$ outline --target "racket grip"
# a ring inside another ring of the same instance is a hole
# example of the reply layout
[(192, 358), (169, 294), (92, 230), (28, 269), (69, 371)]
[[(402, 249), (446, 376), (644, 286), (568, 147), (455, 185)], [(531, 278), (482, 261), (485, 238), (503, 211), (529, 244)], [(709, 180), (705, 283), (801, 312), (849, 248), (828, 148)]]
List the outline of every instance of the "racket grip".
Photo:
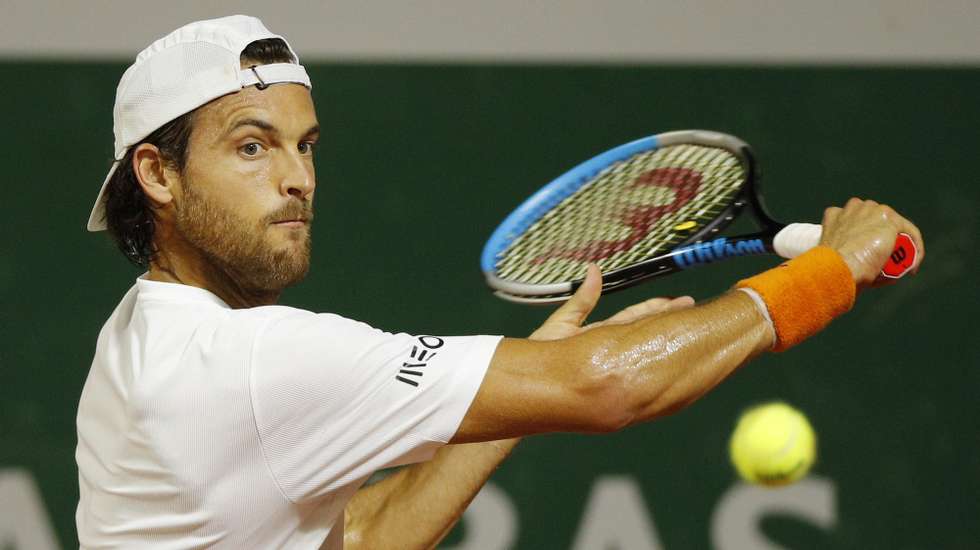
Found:
[(791, 223), (779, 231), (773, 239), (773, 248), (777, 255), (787, 259), (792, 259), (817, 246), (822, 235), (822, 226), (818, 224), (804, 223)]
[[(787, 259), (792, 259), (818, 245), (822, 234), (822, 226), (818, 224), (800, 223), (791, 223), (778, 232), (773, 239), (773, 250), (780, 256)], [(900, 278), (906, 274), (914, 265), (917, 254), (917, 249), (911, 237), (905, 233), (899, 233), (893, 251), (881, 272), (882, 277), (895, 279)]]

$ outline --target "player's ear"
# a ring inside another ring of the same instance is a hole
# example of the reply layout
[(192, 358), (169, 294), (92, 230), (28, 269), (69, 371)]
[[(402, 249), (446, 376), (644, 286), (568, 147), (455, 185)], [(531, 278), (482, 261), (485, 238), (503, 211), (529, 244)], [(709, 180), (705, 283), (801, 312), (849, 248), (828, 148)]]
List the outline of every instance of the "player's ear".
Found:
[(133, 171), (143, 191), (156, 205), (160, 206), (170, 203), (174, 196), (174, 186), (177, 180), (175, 172), (169, 166), (158, 147), (148, 143), (140, 143), (134, 150), (132, 158), (133, 166)]

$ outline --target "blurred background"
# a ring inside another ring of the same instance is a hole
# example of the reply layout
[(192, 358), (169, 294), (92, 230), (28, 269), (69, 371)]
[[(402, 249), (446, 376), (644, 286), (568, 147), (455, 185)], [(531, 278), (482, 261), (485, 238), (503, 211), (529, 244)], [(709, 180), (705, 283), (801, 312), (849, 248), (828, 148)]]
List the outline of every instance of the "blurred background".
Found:
[[(763, 171), (768, 206), (779, 220), (818, 221), (823, 209), (857, 195), (891, 204), (922, 227), (929, 255), (919, 276), (862, 296), (856, 308), (823, 334), (786, 353), (761, 357), (693, 406), (675, 416), (609, 436), (552, 435), (527, 439), (503, 465), (443, 545), (455, 549), (553, 548), (596, 549), (980, 548), (980, 354), (975, 329), (980, 293), (968, 274), (977, 268), (980, 124), (980, 3), (973, 1), (772, 2), (768, 1), (493, 1), (69, 2), (0, 0), (0, 156), (3, 160), (0, 244), (0, 549), (77, 548), (73, 517), (79, 492), (74, 458), (76, 405), (101, 325), (140, 272), (126, 263), (103, 234), (88, 234), (83, 225), (112, 157), (112, 106), (117, 80), (139, 50), (185, 22), (236, 13), (256, 15), (297, 49), (313, 80), (318, 115), (325, 132), (318, 159), (318, 209), (311, 276), (283, 297), (288, 305), (356, 318), (393, 332), (528, 335), (549, 311), (503, 303), (487, 292), (478, 268), (479, 251), (494, 226), (530, 192), (590, 155), (631, 139), (671, 129), (704, 128), (736, 134), (755, 146)], [(727, 439), (740, 410), (769, 399), (783, 399), (807, 412), (819, 436), (819, 461), (808, 479), (784, 490), (759, 490), (739, 483), (727, 459)], [(603, 299), (597, 318), (649, 296), (689, 294), (707, 300), (742, 277), (775, 264), (774, 259), (751, 257), (660, 280)]]

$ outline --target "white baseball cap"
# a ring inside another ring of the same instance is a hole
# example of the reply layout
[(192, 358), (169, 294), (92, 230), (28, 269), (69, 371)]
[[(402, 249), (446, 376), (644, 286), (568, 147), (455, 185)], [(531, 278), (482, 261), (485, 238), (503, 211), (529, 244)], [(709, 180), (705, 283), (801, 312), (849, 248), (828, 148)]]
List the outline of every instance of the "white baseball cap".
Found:
[(253, 41), (272, 38), (285, 39), (270, 32), (258, 18), (241, 15), (190, 23), (161, 38), (139, 53), (135, 61), (124, 73), (117, 88), (113, 112), (115, 145), (113, 164), (103, 183), (87, 224), (88, 231), (106, 230), (104, 194), (107, 184), (129, 148), (165, 124), (217, 98), (252, 85), (262, 88), (270, 84), (287, 82), (312, 87), (307, 74), (294, 50), (286, 43), (297, 63), (277, 63), (242, 69), (240, 59), (241, 52)]

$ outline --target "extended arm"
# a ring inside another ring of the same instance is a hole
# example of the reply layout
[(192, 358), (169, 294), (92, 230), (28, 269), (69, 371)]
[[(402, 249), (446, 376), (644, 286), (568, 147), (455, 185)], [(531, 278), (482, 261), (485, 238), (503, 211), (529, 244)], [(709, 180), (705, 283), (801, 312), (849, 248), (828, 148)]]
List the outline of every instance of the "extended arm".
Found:
[(602, 326), (567, 339), (549, 342), (508, 339), (500, 344), (489, 371), (453, 442), (467, 442), (553, 431), (598, 432), (610, 431), (673, 412), (690, 403), (715, 386), (746, 361), (770, 347), (773, 341), (772, 329), (749, 296), (734, 290), (706, 304), (646, 317), (628, 324)]
[[(455, 436), (453, 442), (481, 441), (552, 431), (595, 432), (611, 431), (673, 412), (696, 400), (751, 358), (770, 348), (774, 341), (774, 330), (752, 298), (741, 291), (731, 291), (708, 303), (693, 308), (643, 317), (626, 324), (604, 326), (558, 341), (546, 342), (506, 339), (498, 347), (482, 386)], [(860, 289), (880, 285), (879, 270), (886, 262), (899, 231), (911, 234), (919, 251), (915, 269), (924, 257), (924, 246), (918, 229), (887, 206), (852, 198), (844, 208), (830, 208), (824, 213), (822, 245), (835, 251), (853, 279), (842, 282)], [(807, 315), (803, 303), (797, 314)], [(791, 294), (795, 290), (789, 286), (784, 291)]]

